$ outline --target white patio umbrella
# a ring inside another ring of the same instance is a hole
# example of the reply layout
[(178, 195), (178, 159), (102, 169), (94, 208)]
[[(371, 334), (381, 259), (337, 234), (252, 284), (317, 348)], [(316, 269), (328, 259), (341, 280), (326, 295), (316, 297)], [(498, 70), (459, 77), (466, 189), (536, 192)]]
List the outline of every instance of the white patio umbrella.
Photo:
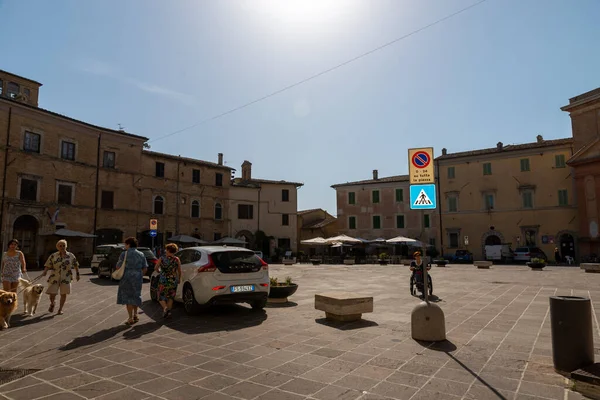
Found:
[(301, 241), (301, 244), (308, 245), (328, 245), (329, 243), (327, 240), (322, 237), (316, 237), (314, 238)]
[(400, 244), (403, 243), (413, 245), (417, 242), (419, 242), (417, 240), (402, 236), (398, 236), (393, 238), (385, 241), (388, 243), (396, 244)]
[(330, 244), (338, 242), (347, 243), (352, 243), (354, 244), (363, 243), (362, 240), (350, 237), (351, 236), (343, 235), (340, 235), (332, 237), (325, 239), (329, 244)]

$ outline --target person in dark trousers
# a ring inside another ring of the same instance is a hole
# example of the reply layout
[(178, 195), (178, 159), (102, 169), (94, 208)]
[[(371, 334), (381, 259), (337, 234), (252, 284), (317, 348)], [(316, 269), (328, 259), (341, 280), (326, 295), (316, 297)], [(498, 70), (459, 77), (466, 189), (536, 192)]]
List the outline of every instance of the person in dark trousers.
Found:
[(557, 265), (561, 263), (561, 258), (560, 253), (558, 247), (555, 247), (554, 251), (554, 255), (555, 261)]

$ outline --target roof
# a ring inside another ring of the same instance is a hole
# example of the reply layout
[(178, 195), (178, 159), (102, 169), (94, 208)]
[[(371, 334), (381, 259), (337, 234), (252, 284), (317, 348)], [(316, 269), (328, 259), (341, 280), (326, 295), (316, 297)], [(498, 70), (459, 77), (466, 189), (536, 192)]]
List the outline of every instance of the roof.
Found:
[(569, 99), (569, 104), (560, 108), (562, 111), (566, 111), (568, 112), (578, 107), (591, 102), (600, 100), (600, 88), (595, 89)]
[(318, 229), (326, 226), (332, 223), (336, 222), (337, 218), (327, 218), (309, 223), (306, 224), (302, 226), (302, 229)]
[(126, 131), (115, 130), (95, 125), (79, 120), (51, 111), (24, 103), (15, 100), (10, 98), (0, 97), (0, 101), (4, 101), (12, 103), (16, 105), (20, 106), (34, 110), (53, 116), (61, 118), (96, 129), (111, 133), (130, 137), (139, 139), (143, 139), (143, 140), (148, 142), (149, 138), (125, 132)]
[(409, 175), (396, 175), (398, 176), (382, 177), (384, 178), (366, 180), (350, 182), (338, 184), (335, 184), (330, 187), (334, 188), (358, 185), (375, 184), (380, 183), (403, 182), (409, 182)]
[(32, 83), (34, 83), (40, 86), (44, 85), (43, 84), (39, 82), (35, 81), (25, 77), (21, 76), (15, 74), (4, 70), (0, 70), (0, 73), (7, 74), (20, 79), (28, 81)]
[(584, 158), (583, 155), (596, 146), (600, 141), (600, 137), (596, 137), (596, 138), (588, 143), (571, 156), (571, 157), (567, 162), (568, 165), (572, 165), (589, 162), (593, 162), (598, 160), (598, 156), (593, 156), (590, 158)]
[(233, 168), (223, 165), (216, 163), (195, 159), (189, 158), (163, 153), (147, 150), (143, 150), (142, 154), (146, 154), (152, 156), (159, 157), (167, 159), (181, 161), (185, 161), (198, 164), (207, 166), (231, 171)]
[(302, 210), (297, 212), (298, 215), (303, 215), (311, 213), (317, 211), (325, 211), (319, 208), (314, 208), (316, 209), (312, 209)]
[(260, 184), (267, 184), (288, 185), (292, 185), (298, 187), (303, 186), (303, 183), (286, 181), (284, 180), (277, 181), (273, 180), (257, 179), (243, 180), (240, 178), (235, 178), (232, 185), (236, 186), (256, 188), (260, 187)]
[(443, 160), (466, 157), (467, 156), (489, 155), (523, 150), (552, 147), (557, 146), (565, 146), (573, 144), (573, 138), (562, 138), (564, 139), (543, 140), (539, 142), (511, 145), (506, 145), (501, 147), (497, 147), (477, 150), (466, 151), (454, 153), (450, 153), (439, 156), (434, 160)]

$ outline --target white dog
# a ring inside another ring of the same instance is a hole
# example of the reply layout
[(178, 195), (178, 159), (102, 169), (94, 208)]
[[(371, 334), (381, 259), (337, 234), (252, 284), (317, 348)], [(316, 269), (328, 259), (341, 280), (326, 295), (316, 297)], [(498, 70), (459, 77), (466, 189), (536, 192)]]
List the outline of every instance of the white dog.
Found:
[(41, 298), (41, 294), (43, 293), (44, 286), (40, 284), (32, 284), (31, 282), (21, 278), (19, 278), (19, 286), (24, 287), (23, 292), (24, 314), (32, 316), (35, 314), (36, 310)]

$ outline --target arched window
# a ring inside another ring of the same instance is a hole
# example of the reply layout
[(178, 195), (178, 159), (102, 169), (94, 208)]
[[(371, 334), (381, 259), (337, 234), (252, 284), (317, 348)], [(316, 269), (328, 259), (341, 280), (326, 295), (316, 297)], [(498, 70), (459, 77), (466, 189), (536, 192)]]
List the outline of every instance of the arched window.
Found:
[(199, 218), (200, 216), (200, 202), (197, 200), (193, 200), (191, 204), (191, 217), (194, 218)]
[(221, 220), (222, 218), (222, 207), (220, 203), (216, 203), (215, 206), (215, 220)]
[(164, 198), (161, 196), (157, 196), (154, 198), (153, 205), (153, 213), (158, 215), (162, 215), (164, 212)]

